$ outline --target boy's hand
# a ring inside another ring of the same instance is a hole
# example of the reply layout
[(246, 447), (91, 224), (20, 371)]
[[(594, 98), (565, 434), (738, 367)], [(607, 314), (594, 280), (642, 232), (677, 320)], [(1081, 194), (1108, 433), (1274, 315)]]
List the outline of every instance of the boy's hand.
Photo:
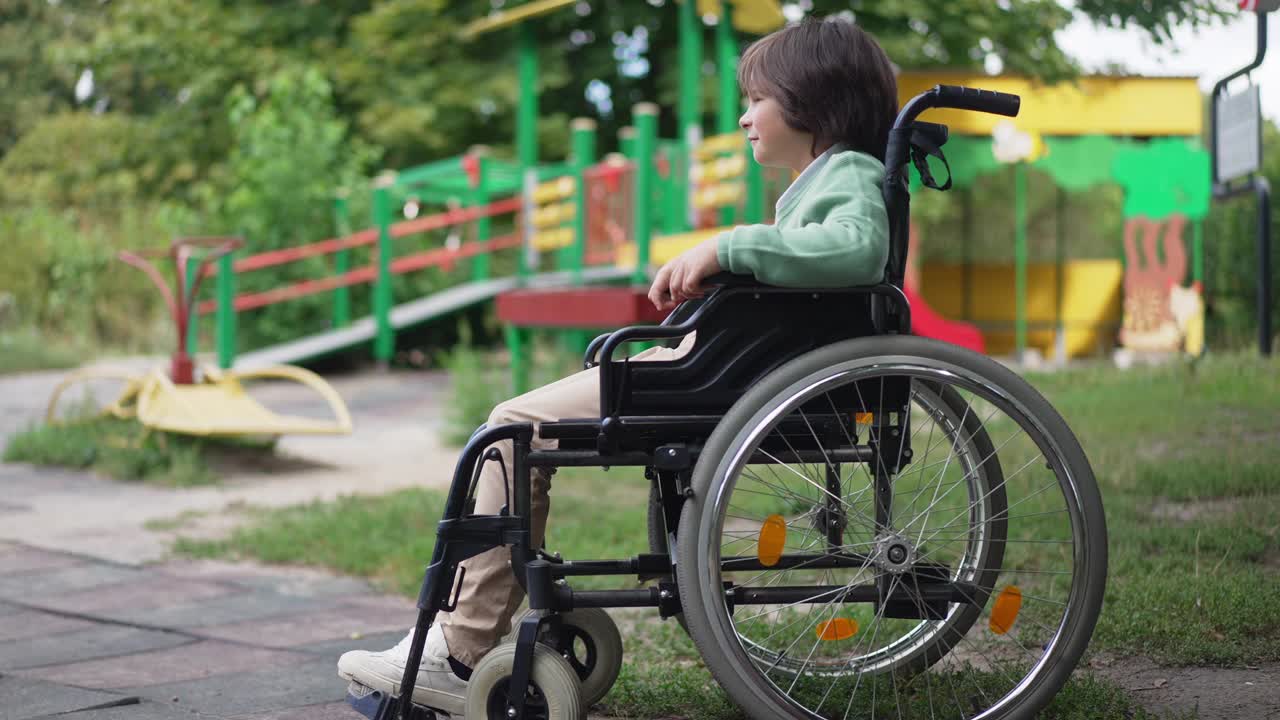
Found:
[(714, 236), (674, 258), (659, 269), (647, 296), (659, 310), (670, 310), (685, 300), (702, 296), (706, 293), (701, 284), (703, 279), (722, 270), (717, 257), (717, 248), (718, 236)]

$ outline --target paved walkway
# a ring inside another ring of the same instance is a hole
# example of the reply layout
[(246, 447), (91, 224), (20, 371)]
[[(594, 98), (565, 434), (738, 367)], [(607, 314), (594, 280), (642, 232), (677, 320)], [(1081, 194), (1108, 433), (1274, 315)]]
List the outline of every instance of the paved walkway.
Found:
[[(171, 718), (361, 720), (345, 703), (345, 683), (336, 676), (336, 658), (349, 648), (384, 649), (394, 644), (417, 617), (410, 600), (375, 593), (364, 582), (305, 569), (176, 560), (167, 552), (175, 532), (224, 532), (242, 516), (235, 510), (246, 505), (283, 506), (354, 493), (377, 494), (412, 485), (446, 486), (457, 454), (439, 443), (440, 408), (447, 396), (447, 379), (442, 372), (369, 373), (334, 378), (333, 383), (348, 403), (357, 426), (353, 436), (333, 438), (283, 437), (277, 449), (286, 460), (268, 467), (242, 468), (217, 487), (171, 489), (119, 482), (88, 473), (0, 463), (0, 720), (15, 720), (60, 715), (72, 720), (165, 720)], [(49, 393), (65, 372), (0, 376), (0, 441), (42, 418)], [(323, 412), (323, 406), (297, 386), (279, 383), (260, 386), (254, 395), (274, 409), (302, 414)], [(108, 364), (141, 371), (156, 361), (126, 360)], [(170, 521), (184, 519), (175, 531), (156, 530), (153, 521)], [(101, 385), (98, 396), (108, 397), (112, 388)]]
[(344, 701), (345, 685), (336, 675), (336, 658), (348, 648), (386, 649), (412, 624), (416, 612), (409, 600), (377, 594), (361, 581), (310, 571), (202, 561), (174, 561), (139, 567), (9, 543), (0, 545), (0, 720), (21, 720), (59, 715), (71, 720), (161, 720), (204, 717), (246, 720), (360, 720)]
[[(0, 539), (130, 564), (153, 562), (166, 558), (174, 534), (147, 529), (156, 521), (187, 519), (178, 529), (185, 535), (224, 531), (239, 516), (223, 512), (246, 506), (279, 507), (352, 494), (380, 494), (411, 486), (447, 487), (459, 451), (440, 443), (441, 409), (447, 400), (448, 376), (438, 371), (356, 373), (330, 379), (351, 410), (356, 431), (344, 437), (285, 436), (278, 442), (276, 459), (264, 466), (229, 468), (224, 481), (216, 486), (174, 489), (105, 480), (86, 473), (38, 468), (17, 464), (0, 464)], [(43, 417), (46, 401), (64, 372), (0, 376), (0, 448), (9, 436)], [(328, 410), (318, 396), (298, 384), (265, 382), (254, 387), (254, 396), (276, 411), (305, 415), (322, 415)], [(153, 362), (132, 360), (103, 365), (138, 370)], [(97, 397), (108, 397), (116, 390), (106, 383), (96, 386)]]

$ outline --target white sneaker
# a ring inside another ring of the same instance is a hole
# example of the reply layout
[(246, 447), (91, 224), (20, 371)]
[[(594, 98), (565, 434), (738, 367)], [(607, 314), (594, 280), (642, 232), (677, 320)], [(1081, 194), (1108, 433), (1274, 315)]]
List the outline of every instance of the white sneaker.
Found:
[[(435, 624), (428, 631), (421, 662), (412, 697), (414, 702), (459, 717), (464, 713), (467, 683), (454, 674), (448, 661), (449, 651), (441, 625)], [(412, 629), (394, 648), (379, 652), (357, 650), (344, 653), (338, 661), (338, 675), (346, 680), (357, 682), (377, 691), (398, 697), (400, 683), (403, 677), (413, 633)]]

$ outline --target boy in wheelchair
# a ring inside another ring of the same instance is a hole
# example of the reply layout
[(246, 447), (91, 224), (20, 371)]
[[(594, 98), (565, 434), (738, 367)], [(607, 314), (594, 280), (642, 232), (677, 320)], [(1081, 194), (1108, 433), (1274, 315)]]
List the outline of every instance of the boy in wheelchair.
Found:
[[(466, 718), (580, 720), (619, 675), (622, 642), (604, 607), (657, 607), (663, 617), (678, 616), (719, 685), (753, 718), (849, 718), (851, 712), (914, 717), (1029, 718), (1054, 697), (1084, 651), (1101, 607), (1106, 567), (1105, 522), (1093, 473), (1071, 430), (1035, 390), (1003, 366), (978, 354), (910, 335), (910, 310), (901, 289), (909, 211), (906, 163), (913, 162), (926, 186), (938, 189), (925, 156), (942, 157), (947, 127), (915, 120), (926, 108), (943, 107), (1017, 116), (1017, 96), (939, 85), (898, 109), (893, 67), (875, 40), (850, 22), (809, 20), (761, 39), (743, 53), (738, 78), (750, 104), (740, 121), (759, 163), (799, 174), (777, 203), (776, 224), (738, 227), (680, 255), (658, 270), (648, 296), (661, 309), (677, 308), (662, 326), (625, 328), (591, 342), (585, 370), (497, 406), (459, 459), (418, 604), (418, 624), (396, 647), (381, 652), (349, 651), (338, 660), (339, 676), (351, 682), (351, 703), (375, 720), (428, 720), (438, 711)], [(648, 554), (625, 560), (569, 561), (542, 551), (553, 471), (564, 466), (640, 466), (651, 483)], [(643, 589), (576, 591), (565, 581), (573, 575), (632, 575), (659, 583)], [(615, 361), (614, 352), (631, 340), (681, 340)], [(525, 592), (531, 609), (517, 624), (514, 642), (500, 643)], [(401, 687), (412, 685), (411, 703), (401, 704)]]
[[(738, 77), (750, 104), (740, 120), (759, 164), (791, 169), (799, 175), (777, 202), (776, 224), (743, 226), (702, 243), (667, 263), (657, 272), (648, 296), (659, 309), (671, 309), (683, 301), (704, 296), (703, 280), (722, 269), (778, 286), (829, 287), (872, 284), (881, 280), (888, 252), (888, 222), (880, 190), (887, 137), (897, 109), (896, 81), (888, 57), (872, 37), (850, 22), (812, 21), (785, 28), (753, 44), (742, 56)], [(509, 631), (509, 619), (525, 594), (512, 573), (508, 548), (495, 548), (464, 562), (466, 580), (453, 612), (440, 614), (429, 632), (414, 695), (414, 702), (461, 714), (470, 669)], [(600, 415), (598, 368), (591, 368), (498, 405), (488, 417), (487, 428), (522, 422), (542, 423)], [(390, 694), (401, 679), (410, 637), (391, 650), (375, 653), (349, 651), (339, 660), (339, 675)], [(477, 486), (475, 513), (497, 514), (509, 495), (506, 476), (496, 463), (486, 463)], [(537, 467), (532, 472), (533, 544), (541, 545), (549, 507), (550, 473)], [(688, 353), (696, 340), (692, 333), (676, 348), (654, 347), (630, 358), (632, 362), (677, 360)], [(498, 443), (505, 467), (512, 467), (512, 442)], [(555, 448), (559, 442), (534, 435), (532, 448)]]

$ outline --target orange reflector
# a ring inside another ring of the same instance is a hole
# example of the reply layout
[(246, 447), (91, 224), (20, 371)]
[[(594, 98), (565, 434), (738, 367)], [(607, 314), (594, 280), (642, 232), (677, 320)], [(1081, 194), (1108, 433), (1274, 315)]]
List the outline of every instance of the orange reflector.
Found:
[(855, 413), (855, 420), (856, 424), (868, 424), (872, 423), (874, 418), (873, 413), (866, 412)]
[(848, 639), (856, 634), (859, 628), (856, 620), (841, 618), (835, 618), (819, 624), (816, 631), (817, 639), (824, 641), (835, 641)]
[(777, 513), (766, 518), (760, 530), (757, 548), (757, 557), (763, 566), (770, 567), (776, 564), (781, 557), (786, 538), (787, 528), (784, 518)]
[(1022, 599), (1022, 595), (1018, 587), (1012, 585), (1007, 587), (998, 595), (992, 610), (989, 626), (992, 632), (999, 634), (1006, 634), (1012, 627), (1020, 610)]

